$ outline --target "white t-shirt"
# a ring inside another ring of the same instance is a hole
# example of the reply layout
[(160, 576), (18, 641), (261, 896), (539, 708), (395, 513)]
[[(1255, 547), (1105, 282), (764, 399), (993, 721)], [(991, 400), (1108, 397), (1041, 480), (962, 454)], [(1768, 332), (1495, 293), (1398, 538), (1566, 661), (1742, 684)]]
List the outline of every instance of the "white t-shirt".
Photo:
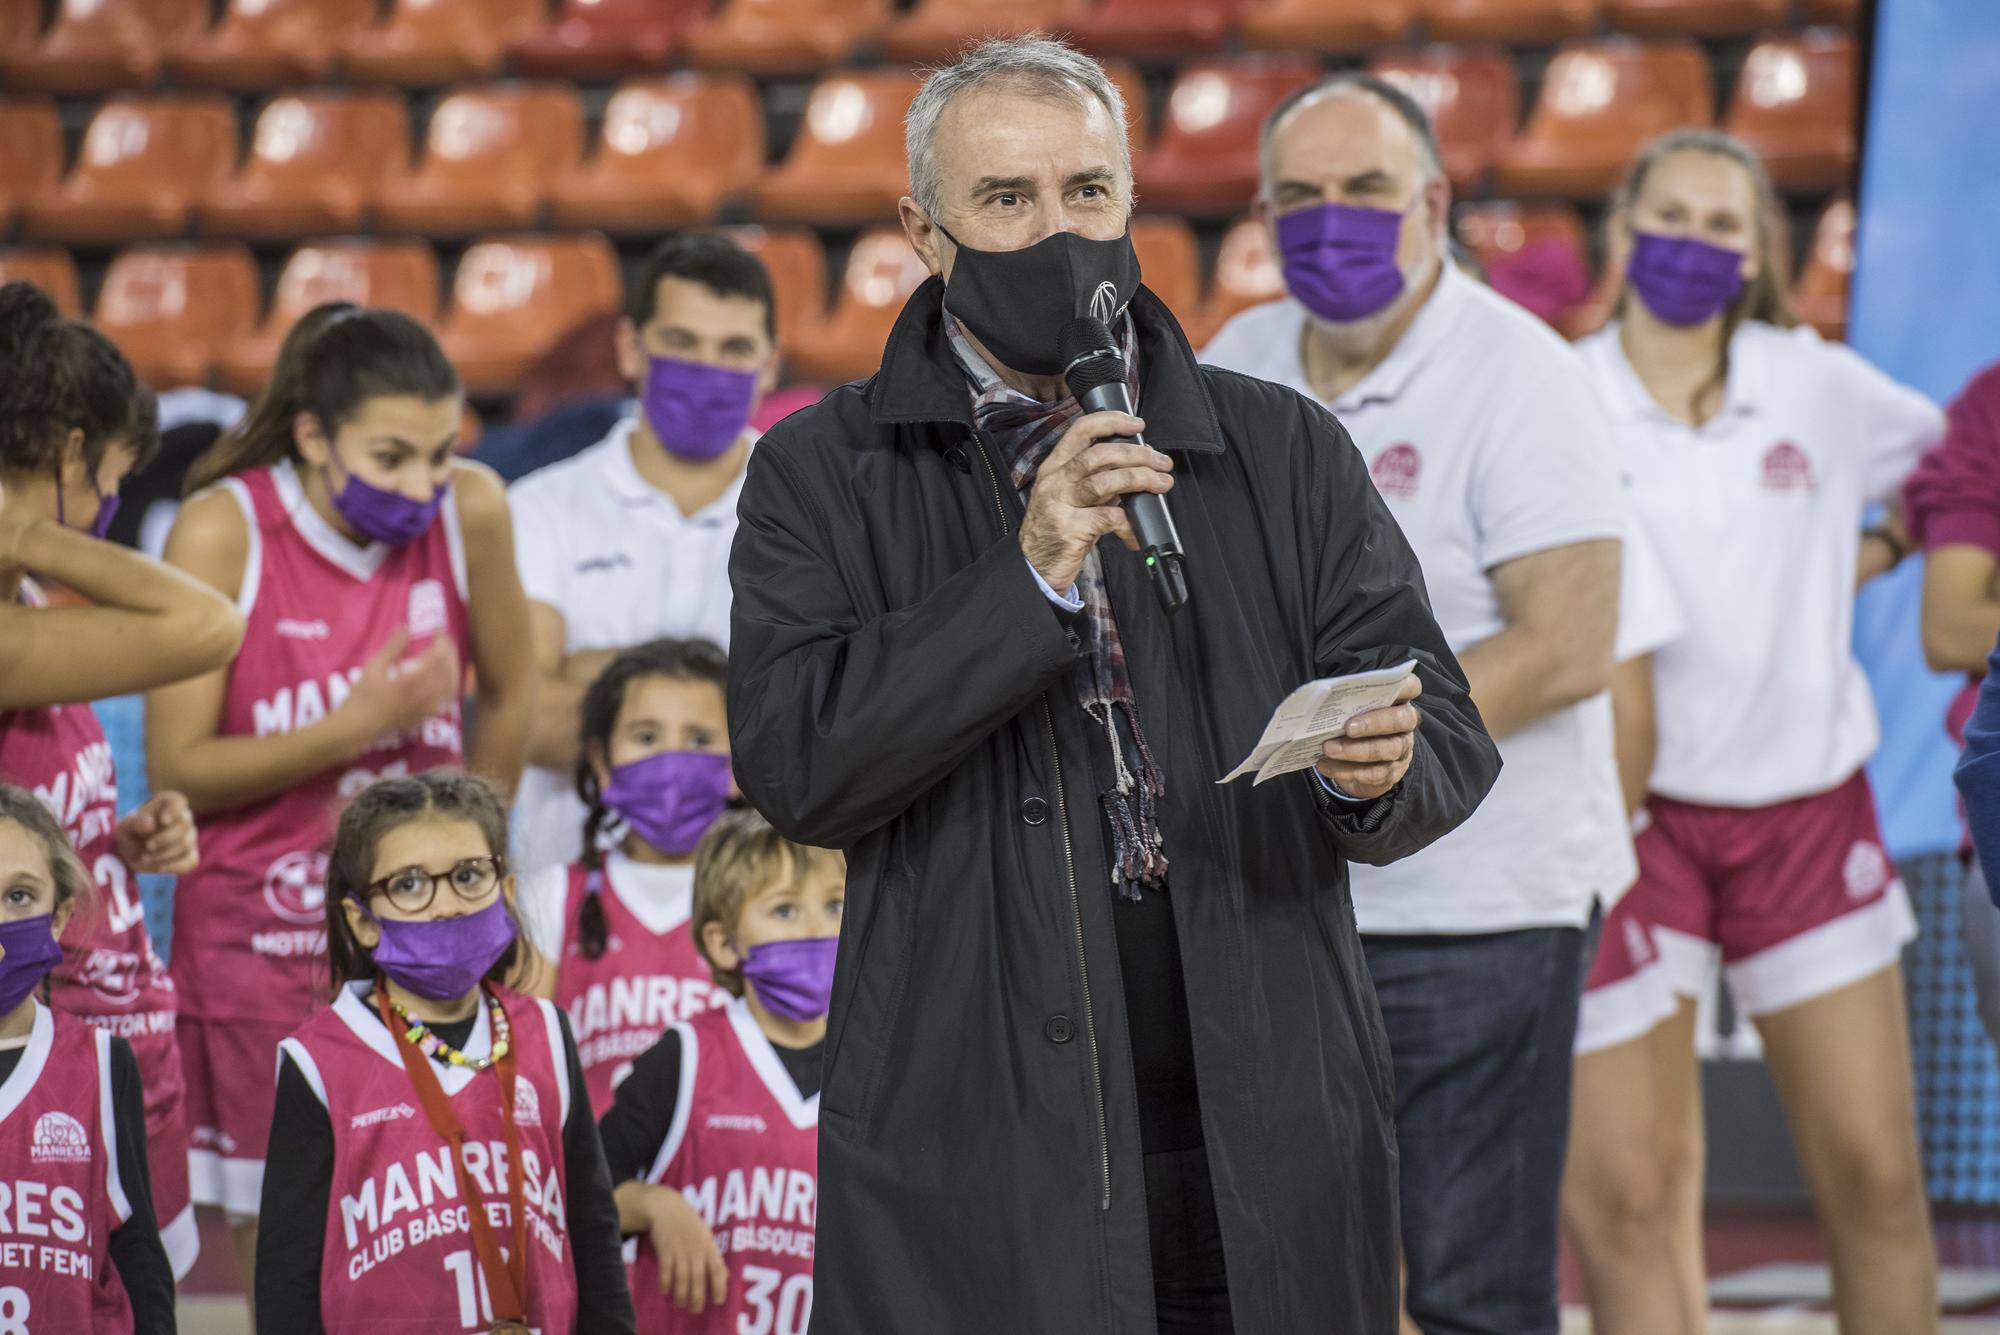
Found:
[[(692, 863), (667, 865), (638, 862), (613, 849), (605, 856), (606, 892), (613, 894), (653, 933), (660, 936), (686, 925), (691, 919), (694, 871)], [(529, 940), (544, 959), (559, 962), (570, 925), (566, 915), (569, 875), (567, 866), (549, 866), (524, 876), (519, 883), (519, 907)]]
[[(573, 457), (522, 478), (510, 488), (519, 569), (528, 598), (555, 607), (565, 617), (565, 653), (624, 648), (660, 637), (703, 637), (727, 648), (731, 605), (728, 560), (736, 529), (741, 473), (719, 499), (692, 516), (683, 515), (673, 499), (641, 478), (630, 452), (636, 417), (621, 420), (602, 441)], [(530, 765), (523, 776), (516, 807), (515, 861), (524, 871), (566, 863), (580, 856), (585, 807), (575, 795), (573, 775)]]
[[(1374, 481), (1420, 560), (1436, 620), (1455, 652), (1489, 639), (1506, 625), (1488, 572), (1509, 560), (1560, 546), (1621, 536), (1629, 523), (1608, 426), (1573, 351), (1528, 312), (1445, 264), (1437, 287), (1389, 357), (1331, 407), (1368, 461)], [(1586, 923), (1594, 898), (1620, 893), (1637, 874), (1616, 774), (1608, 692), (1520, 728), (1498, 744), (1505, 764), (1489, 796), (1464, 824), (1420, 853), (1386, 867), (1350, 866), (1359, 928), (1370, 934), (1468, 934)], [(1302, 363), (1303, 306), (1290, 299), (1252, 309), (1229, 322), (1201, 358), (1313, 394)]]
[(1689, 628), (1654, 657), (1659, 750), (1650, 787), (1669, 798), (1720, 806), (1757, 807), (1830, 790), (1860, 769), (1880, 739), (1872, 698), (1851, 646), (1854, 582), (1863, 513), (1870, 502), (1892, 497), (1920, 457), (1942, 435), (1943, 415), (1926, 396), (1896, 383), (1844, 345), (1826, 343), (1813, 331), (1745, 322), (1732, 338), (1726, 399), (1719, 414), (1698, 429), (1676, 420), (1655, 403), (1625, 359), (1615, 325), (1577, 345), (1613, 423), (1638, 515), (1662, 559)]

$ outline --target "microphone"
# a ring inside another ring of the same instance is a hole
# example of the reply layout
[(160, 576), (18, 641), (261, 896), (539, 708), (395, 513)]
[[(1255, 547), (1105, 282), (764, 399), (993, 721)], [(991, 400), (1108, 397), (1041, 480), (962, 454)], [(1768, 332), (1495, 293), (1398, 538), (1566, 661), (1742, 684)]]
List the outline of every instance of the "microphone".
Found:
[[(1085, 412), (1116, 411), (1135, 416), (1124, 357), (1106, 322), (1088, 315), (1069, 320), (1058, 333), (1058, 352), (1067, 384)], [(1165, 497), (1150, 491), (1123, 494), (1120, 500), (1135, 533), (1158, 600), (1165, 612), (1174, 613), (1187, 603), (1189, 594), (1183, 566), (1184, 555)], [(1145, 443), (1142, 435), (1135, 437), (1135, 443)]]

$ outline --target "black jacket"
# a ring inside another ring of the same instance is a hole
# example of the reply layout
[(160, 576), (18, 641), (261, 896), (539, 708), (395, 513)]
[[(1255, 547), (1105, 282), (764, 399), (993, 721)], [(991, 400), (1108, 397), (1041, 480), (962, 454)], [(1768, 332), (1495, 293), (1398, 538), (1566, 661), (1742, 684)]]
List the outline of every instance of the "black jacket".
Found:
[[(1134, 1089), (1088, 729), (1069, 682), (1080, 639), (1039, 588), (1015, 537), (1022, 504), (972, 425), (967, 383), (942, 338), (940, 284), (932, 279), (908, 302), (873, 379), (839, 389), (773, 428), (751, 457), (730, 573), (735, 592), (729, 702), (735, 772), (745, 795), (791, 838), (848, 850), (848, 901), (824, 1057), (815, 1335), (1138, 1335), (1156, 1330)], [(1177, 461), (1171, 504), (1186, 551), (1191, 604), (1171, 620), (1159, 610), (1137, 559), (1110, 540), (1103, 560), (1143, 724), (1168, 785), (1161, 815), (1190, 1009), (1199, 1093), (1237, 1328), (1244, 1335), (1394, 1335), (1398, 1302), (1396, 1162), (1386, 1043), (1355, 930), (1344, 862), (1383, 863), (1414, 852), (1463, 821), (1488, 790), (1500, 763), (1429, 609), (1418, 564), (1338, 422), (1293, 391), (1195, 363), (1184, 336), (1157, 298), (1135, 299), (1148, 436)], [(1248, 752), (1280, 698), (1310, 678), (1395, 664), (1418, 660), (1424, 720), (1404, 783), (1372, 805), (1335, 808), (1306, 772), (1263, 785), (1214, 783)]]

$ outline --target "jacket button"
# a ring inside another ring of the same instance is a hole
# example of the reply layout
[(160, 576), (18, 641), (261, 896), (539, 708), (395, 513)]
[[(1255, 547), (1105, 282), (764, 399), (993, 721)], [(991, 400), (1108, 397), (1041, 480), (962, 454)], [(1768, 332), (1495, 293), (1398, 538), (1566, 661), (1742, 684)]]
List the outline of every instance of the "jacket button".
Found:
[(1045, 823), (1048, 817), (1049, 809), (1047, 802), (1039, 797), (1029, 797), (1022, 802), (1020, 809), (1022, 818), (1029, 826), (1039, 826)]
[(1071, 1019), (1065, 1015), (1058, 1014), (1049, 1018), (1044, 1027), (1045, 1036), (1053, 1043), (1060, 1045), (1069, 1043), (1074, 1038), (1075, 1028)]
[(1065, 629), (1065, 635), (1072, 652), (1080, 652), (1082, 647), (1080, 635), (1075, 629)]

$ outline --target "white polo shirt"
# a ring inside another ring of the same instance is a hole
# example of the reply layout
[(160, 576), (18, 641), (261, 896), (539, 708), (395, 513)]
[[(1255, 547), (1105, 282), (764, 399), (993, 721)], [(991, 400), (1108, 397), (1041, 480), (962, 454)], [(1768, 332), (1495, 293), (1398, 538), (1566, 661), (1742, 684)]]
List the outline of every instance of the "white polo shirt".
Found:
[(1928, 398), (1893, 381), (1844, 345), (1826, 343), (1814, 331), (1747, 322), (1733, 335), (1725, 402), (1716, 416), (1698, 429), (1675, 419), (1656, 404), (1626, 360), (1614, 325), (1577, 345), (1612, 421), (1640, 520), (1662, 559), (1689, 628), (1654, 657), (1658, 748), (1651, 790), (1679, 800), (1729, 807), (1762, 806), (1830, 790), (1859, 770), (1880, 739), (1870, 691), (1851, 647), (1854, 582), (1863, 515), (1869, 503), (1894, 496), (1922, 453), (1942, 435), (1943, 415)]
[[(1608, 426), (1573, 351), (1535, 317), (1447, 264), (1434, 291), (1390, 355), (1331, 407), (1367, 459), (1376, 485), (1420, 560), (1436, 620), (1455, 652), (1497, 635), (1506, 625), (1488, 572), (1505, 562), (1542, 550), (1621, 535), (1629, 521)], [(1349, 867), (1359, 928), (1368, 934), (1463, 934), (1584, 925), (1595, 897), (1615, 898), (1637, 875), (1616, 773), (1608, 692), (1523, 727), (1498, 744), (1504, 764), (1490, 795), (1464, 824), (1418, 854), (1386, 867)], [(1251, 309), (1230, 322), (1203, 353), (1202, 360), (1265, 378), (1314, 396), (1301, 359), (1305, 309), (1291, 299)]]
[[(727, 648), (731, 605), (728, 560), (736, 529), (741, 473), (720, 498), (691, 517), (639, 474), (630, 449), (637, 418), (625, 418), (596, 446), (518, 480), (510, 489), (519, 570), (528, 598), (555, 607), (565, 617), (565, 653), (624, 648), (659, 637), (707, 638)], [(570, 862), (580, 855), (585, 807), (575, 795), (573, 775), (530, 765), (523, 777), (516, 808), (514, 864), (523, 872)]]

